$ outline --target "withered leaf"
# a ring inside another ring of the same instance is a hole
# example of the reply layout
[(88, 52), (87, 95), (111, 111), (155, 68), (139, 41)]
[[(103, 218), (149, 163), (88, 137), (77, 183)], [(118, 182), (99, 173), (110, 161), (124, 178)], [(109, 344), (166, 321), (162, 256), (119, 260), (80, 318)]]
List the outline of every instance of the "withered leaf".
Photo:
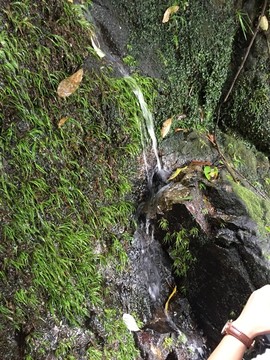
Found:
[(58, 123), (58, 128), (61, 128), (69, 118), (70, 117), (64, 117), (60, 119)]
[(259, 21), (259, 25), (260, 27), (263, 31), (267, 31), (269, 26), (268, 20), (266, 16), (265, 15), (261, 16), (261, 17)]
[(135, 332), (140, 331), (140, 330), (136, 322), (136, 321), (132, 315), (126, 313), (124, 314), (123, 315), (123, 320), (125, 324), (128, 329), (128, 330), (133, 331)]
[(172, 180), (177, 177), (180, 173), (181, 172), (187, 169), (187, 166), (181, 168), (177, 168), (173, 173), (168, 179), (168, 181)]
[(165, 23), (169, 21), (171, 15), (175, 13), (179, 10), (179, 6), (175, 5), (176, 6), (172, 6), (166, 9), (165, 14), (164, 12), (162, 23)]
[(83, 69), (81, 69), (79, 70), (69, 77), (61, 81), (59, 85), (58, 86), (57, 93), (59, 97), (65, 98), (69, 96), (75, 92), (78, 88), (82, 80), (83, 76)]
[(161, 137), (163, 138), (169, 133), (173, 118), (169, 118), (163, 122), (161, 130)]

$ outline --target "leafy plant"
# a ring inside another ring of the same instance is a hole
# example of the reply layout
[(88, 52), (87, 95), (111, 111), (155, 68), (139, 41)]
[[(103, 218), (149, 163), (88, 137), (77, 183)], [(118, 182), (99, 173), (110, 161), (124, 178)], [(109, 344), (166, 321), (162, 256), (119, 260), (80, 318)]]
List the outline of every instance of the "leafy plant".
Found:
[(248, 31), (252, 32), (251, 25), (250, 27), (251, 22), (249, 17), (248, 14), (240, 9), (239, 8), (236, 12), (236, 18), (239, 24), (245, 39), (247, 40), (247, 37)]
[(218, 169), (217, 167), (213, 167), (206, 165), (208, 166), (204, 166), (203, 170), (204, 174), (207, 179), (207, 180), (211, 181), (217, 178), (219, 173)]

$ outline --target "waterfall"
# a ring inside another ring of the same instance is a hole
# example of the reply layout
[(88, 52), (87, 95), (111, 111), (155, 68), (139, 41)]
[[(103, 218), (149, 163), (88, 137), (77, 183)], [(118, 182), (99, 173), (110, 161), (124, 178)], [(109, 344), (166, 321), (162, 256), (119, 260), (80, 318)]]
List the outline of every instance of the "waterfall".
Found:
[(158, 153), (158, 150), (157, 141), (154, 129), (154, 123), (152, 113), (150, 112), (148, 107), (146, 103), (142, 92), (138, 86), (133, 89), (133, 91), (137, 98), (139, 102), (143, 115), (148, 133), (152, 141), (152, 146), (154, 154), (156, 158), (158, 171), (162, 170), (161, 169), (161, 165)]
[(150, 188), (152, 184), (152, 177), (149, 173), (149, 166), (145, 150), (147, 142), (147, 132), (152, 142), (152, 149), (156, 159), (157, 170), (160, 174), (162, 168), (160, 160), (158, 153), (158, 146), (157, 139), (155, 134), (153, 116), (151, 112), (148, 107), (143, 94), (140, 88), (135, 79), (130, 76), (125, 69), (121, 61), (114, 56), (106, 52), (100, 48), (100, 42), (95, 34), (92, 34), (91, 40), (93, 48), (99, 57), (102, 58), (106, 57), (111, 64), (116, 67), (123, 76), (127, 83), (131, 88), (133, 92), (137, 98), (141, 109), (144, 121), (141, 124), (141, 139), (143, 151), (143, 156), (148, 183)]

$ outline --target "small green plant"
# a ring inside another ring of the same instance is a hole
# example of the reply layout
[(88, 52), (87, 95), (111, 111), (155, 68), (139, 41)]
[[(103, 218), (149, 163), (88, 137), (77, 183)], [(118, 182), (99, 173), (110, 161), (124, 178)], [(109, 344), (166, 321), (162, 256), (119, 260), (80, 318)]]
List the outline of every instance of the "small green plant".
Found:
[(168, 230), (169, 226), (169, 223), (167, 219), (165, 218), (161, 218), (159, 221), (159, 227), (163, 230), (165, 231)]
[(137, 64), (137, 62), (133, 56), (129, 55), (127, 55), (127, 56), (123, 58), (123, 61), (126, 65), (131, 66), (136, 66)]
[(172, 337), (168, 336), (166, 337), (165, 338), (163, 343), (165, 348), (169, 350), (171, 350), (174, 344), (174, 341)]
[(250, 18), (249, 18), (248, 14), (240, 9), (236, 11), (236, 18), (239, 24), (245, 39), (247, 40), (247, 37), (248, 31), (252, 32), (250, 24), (251, 24)]
[(204, 166), (203, 171), (205, 176), (208, 181), (211, 181), (217, 178), (219, 173), (218, 169), (217, 167), (213, 167), (206, 165), (208, 166)]
[(173, 261), (173, 265), (176, 275), (181, 277), (185, 277), (190, 266), (195, 259), (192, 255), (189, 249), (189, 236), (193, 236), (193, 234), (190, 235), (186, 229), (182, 229), (171, 234), (167, 232), (163, 240), (165, 244), (169, 247), (169, 253)]

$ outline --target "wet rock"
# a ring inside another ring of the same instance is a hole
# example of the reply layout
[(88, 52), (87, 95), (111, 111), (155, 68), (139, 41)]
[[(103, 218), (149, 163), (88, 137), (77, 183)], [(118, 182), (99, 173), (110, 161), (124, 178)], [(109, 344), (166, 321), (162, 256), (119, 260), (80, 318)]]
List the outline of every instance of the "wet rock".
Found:
[[(215, 181), (208, 181), (204, 176), (203, 167), (192, 166), (192, 158), (197, 160), (196, 146), (193, 158), (191, 150), (186, 158), (186, 141), (182, 135), (182, 140), (177, 142), (172, 141), (164, 154), (162, 161), (169, 169), (170, 163), (173, 168), (183, 166), (189, 160), (187, 167), (183, 176), (177, 179), (178, 182), (167, 181), (166, 185), (158, 191), (149, 205), (147, 213), (154, 224), (155, 230), (154, 237), (164, 243), (164, 238), (170, 234), (183, 231), (189, 235), (189, 250), (196, 261), (190, 262), (185, 281), (188, 299), (199, 325), (207, 337), (209, 346), (213, 347), (221, 340), (220, 331), (227, 319), (236, 317), (240, 312), (248, 297), (253, 290), (270, 282), (269, 262), (265, 256), (267, 249), (266, 242), (262, 238), (270, 238), (267, 234), (260, 233), (258, 225), (251, 216), (246, 204), (236, 191), (226, 167), (219, 170), (223, 172)], [(217, 160), (217, 155), (206, 148), (205, 152), (207, 160), (213, 163)], [(166, 229), (160, 229), (159, 224), (162, 219), (167, 221)], [(173, 243), (167, 249), (170, 255), (172, 251)], [(192, 237), (191, 234), (194, 228), (198, 229)], [(184, 266), (180, 261), (177, 266)], [(261, 194), (256, 194), (256, 195), (259, 199)], [(181, 261), (185, 260), (184, 256)]]

